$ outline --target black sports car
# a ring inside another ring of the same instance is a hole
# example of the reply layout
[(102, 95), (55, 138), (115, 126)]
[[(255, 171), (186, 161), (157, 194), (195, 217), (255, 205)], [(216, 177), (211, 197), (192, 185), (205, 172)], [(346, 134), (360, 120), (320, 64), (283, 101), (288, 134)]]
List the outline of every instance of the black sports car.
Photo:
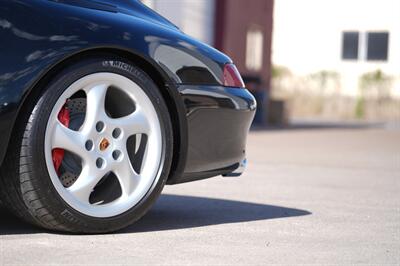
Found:
[(149, 209), (161, 192), (165, 184), (176, 184), (221, 175), (240, 175), (245, 165), (245, 143), (256, 105), (255, 100), (245, 88), (237, 69), (228, 57), (214, 49), (186, 35), (168, 21), (138, 1), (129, 0), (0, 0), (0, 191), (2, 204), (18, 216), (33, 224), (53, 230), (93, 233), (115, 231), (136, 221)]

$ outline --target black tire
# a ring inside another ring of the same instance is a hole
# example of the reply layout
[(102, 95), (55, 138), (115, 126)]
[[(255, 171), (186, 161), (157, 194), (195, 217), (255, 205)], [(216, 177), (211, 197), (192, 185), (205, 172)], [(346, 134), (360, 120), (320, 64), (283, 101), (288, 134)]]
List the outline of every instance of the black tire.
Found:
[[(12, 137), (6, 157), (0, 170), (0, 177), (1, 197), (4, 205), (19, 217), (32, 224), (52, 230), (79, 233), (102, 233), (115, 231), (123, 228), (133, 223), (142, 217), (150, 208), (160, 194), (167, 180), (171, 164), (173, 149), (172, 126), (166, 104), (159, 90), (153, 81), (147, 74), (127, 60), (108, 55), (83, 60), (66, 68), (53, 79), (41, 92), (36, 98), (27, 100), (29, 106), (25, 108), (25, 112), (18, 121)], [(122, 75), (136, 82), (151, 100), (157, 112), (161, 124), (163, 144), (163, 162), (160, 167), (158, 181), (154, 183), (143, 199), (136, 205), (125, 213), (109, 218), (98, 218), (85, 215), (75, 210), (64, 201), (53, 186), (46, 165), (44, 150), (45, 130), (52, 108), (60, 96), (70, 84), (82, 77), (96, 72), (109, 72)]]

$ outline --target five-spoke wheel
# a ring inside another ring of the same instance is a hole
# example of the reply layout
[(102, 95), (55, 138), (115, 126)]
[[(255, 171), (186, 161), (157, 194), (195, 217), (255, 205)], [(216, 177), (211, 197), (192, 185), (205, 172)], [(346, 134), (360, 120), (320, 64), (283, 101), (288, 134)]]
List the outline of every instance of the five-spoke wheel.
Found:
[(6, 158), (12, 176), (3, 179), (3, 192), (8, 194), (3, 197), (12, 211), (29, 222), (49, 229), (73, 232), (108, 232), (117, 230), (130, 224), (142, 217), (155, 202), (167, 180), (172, 160), (173, 147), (170, 115), (160, 89), (147, 74), (126, 60), (108, 55), (104, 57), (89, 57), (78, 63), (66, 67), (59, 73), (51, 77), (51, 81), (31, 97), (26, 109), (26, 116), (21, 118), (10, 147), (11, 151)]
[[(47, 125), (45, 150), (47, 167), (52, 181), (57, 190), (65, 201), (79, 211), (90, 216), (105, 217), (117, 215), (126, 211), (136, 204), (150, 188), (156, 176), (161, 160), (161, 129), (157, 113), (149, 98), (136, 83), (123, 76), (112, 73), (96, 73), (84, 77), (76, 81), (67, 88), (54, 106)], [(84, 114), (69, 107), (71, 101), (82, 101), (86, 106)], [(115, 177), (119, 184), (120, 194), (106, 189), (118, 190), (118, 186), (114, 185), (103, 189), (101, 184)], [(55, 159), (59, 152), (64, 152), (65, 163), (76, 171), (70, 171)], [(78, 174), (68, 185), (63, 184), (62, 175), (72, 176)], [(135, 137), (134, 147), (130, 146), (128, 139)], [(133, 153), (143, 144), (142, 154)], [(125, 98), (123, 103), (114, 95)], [(68, 157), (78, 158), (68, 163)], [(131, 148), (133, 156), (128, 155)], [(139, 161), (139, 167), (133, 167)]]

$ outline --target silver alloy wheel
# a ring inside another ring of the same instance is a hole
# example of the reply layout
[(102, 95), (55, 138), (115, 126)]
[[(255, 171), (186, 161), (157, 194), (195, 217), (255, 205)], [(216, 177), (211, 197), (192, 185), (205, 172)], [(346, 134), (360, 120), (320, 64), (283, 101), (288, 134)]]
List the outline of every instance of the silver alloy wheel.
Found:
[[(45, 142), (45, 156), (47, 168), (53, 185), (63, 200), (76, 210), (88, 216), (103, 218), (116, 216), (125, 212), (132, 208), (143, 198), (160, 176), (163, 161), (162, 137), (160, 121), (152, 102), (145, 92), (132, 80), (118, 74), (103, 72), (88, 75), (76, 81), (65, 90), (52, 109), (46, 129)], [(81, 170), (76, 180), (71, 186), (67, 187), (62, 183), (53, 162), (52, 151), (57, 148), (69, 152), (81, 158)], [(60, 111), (68, 100), (81, 90), (86, 93), (86, 114), (82, 124), (78, 130), (72, 130), (59, 121), (58, 116)], [(105, 108), (107, 90), (111, 87), (122, 91), (134, 102), (135, 108), (133, 112), (123, 117), (113, 118), (108, 115)], [(118, 180), (121, 190), (121, 195), (113, 201), (102, 204), (89, 202), (89, 198), (96, 186), (109, 173), (113, 173)], [(147, 139), (145, 150), (141, 164), (140, 171), (136, 171), (128, 155), (127, 140), (134, 135), (139, 136), (146, 135)]]

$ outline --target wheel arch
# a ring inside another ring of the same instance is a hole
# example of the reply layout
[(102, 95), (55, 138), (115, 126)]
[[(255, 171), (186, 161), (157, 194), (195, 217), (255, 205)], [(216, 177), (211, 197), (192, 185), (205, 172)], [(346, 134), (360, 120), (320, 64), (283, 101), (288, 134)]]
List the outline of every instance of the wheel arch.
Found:
[(116, 48), (105, 48), (95, 48), (79, 52), (63, 59), (50, 67), (44, 74), (39, 77), (35, 83), (27, 92), (19, 108), (13, 127), (12, 132), (16, 129), (18, 121), (25, 115), (30, 106), (28, 100), (35, 99), (39, 96), (43, 89), (51, 82), (53, 77), (69, 66), (83, 59), (87, 58), (103, 56), (118, 56), (126, 59), (146, 72), (155, 83), (159, 89), (167, 105), (171, 120), (173, 129), (173, 134), (174, 148), (171, 169), (169, 175), (169, 180), (177, 176), (182, 175), (185, 167), (187, 154), (187, 141), (188, 143), (187, 129), (186, 112), (180, 95), (175, 84), (160, 67), (156, 66), (156, 63), (152, 62), (139, 55), (127, 50)]

